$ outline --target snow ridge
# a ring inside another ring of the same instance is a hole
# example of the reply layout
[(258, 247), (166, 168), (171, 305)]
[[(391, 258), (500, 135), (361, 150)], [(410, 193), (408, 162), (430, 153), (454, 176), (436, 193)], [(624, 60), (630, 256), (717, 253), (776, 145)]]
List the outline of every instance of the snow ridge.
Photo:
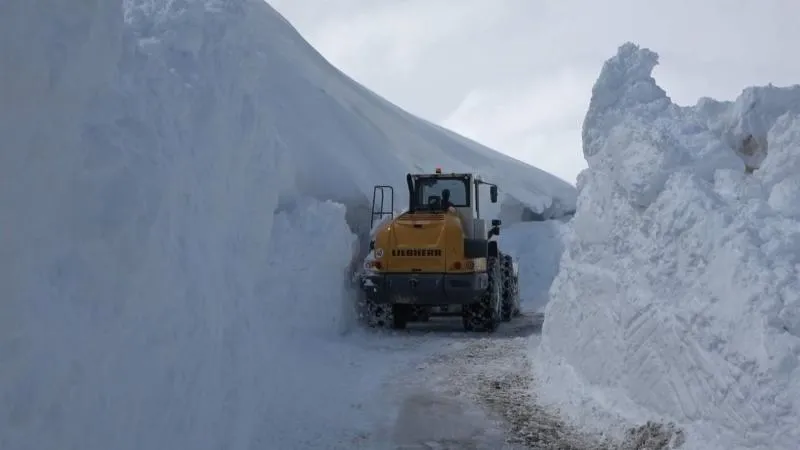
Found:
[[(709, 100), (692, 109), (675, 106), (650, 75), (658, 60), (656, 53), (627, 42), (605, 64), (595, 86), (583, 129), (584, 153), (590, 167), (580, 175), (577, 211), (569, 229), (559, 272), (550, 290), (552, 300), (547, 306), (538, 370), (545, 385), (541, 391), (576, 419), (587, 423), (597, 418), (637, 423), (650, 419), (672, 420), (687, 428), (687, 448), (712, 450), (727, 448), (794, 449), (800, 437), (800, 392), (798, 361), (800, 353), (800, 184), (800, 119), (792, 101), (768, 102), (777, 95), (766, 95), (754, 104), (748, 101), (758, 90), (749, 89), (733, 104), (716, 103), (716, 115), (709, 114)], [(770, 124), (764, 136), (768, 153), (752, 176), (746, 173), (745, 161), (723, 136), (739, 136), (743, 124)], [(781, 89), (783, 96), (797, 98), (798, 88)], [(563, 387), (562, 378), (570, 378), (579, 389)], [(764, 92), (772, 93), (781, 88), (769, 87)], [(745, 112), (741, 107), (743, 101), (751, 105)]]

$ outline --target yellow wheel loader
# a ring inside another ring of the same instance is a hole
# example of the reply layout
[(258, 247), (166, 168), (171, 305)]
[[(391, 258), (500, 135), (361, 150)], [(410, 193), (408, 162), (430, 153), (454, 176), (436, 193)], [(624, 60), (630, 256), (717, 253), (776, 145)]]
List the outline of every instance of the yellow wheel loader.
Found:
[[(366, 295), (368, 322), (371, 326), (388, 326), (392, 328), (404, 328), (409, 321), (424, 321), (431, 315), (452, 315), (455, 309), (461, 316), (465, 330), (495, 331), (501, 321), (508, 321), (519, 312), (518, 268), (510, 256), (499, 252), (497, 240), (502, 222), (496, 218), (487, 229), (485, 220), (480, 217), (480, 188), (488, 185), (491, 203), (497, 203), (498, 187), (468, 173), (442, 173), (440, 168), (431, 174), (406, 174), (409, 200), (408, 210), (394, 217), (394, 188), (384, 185), (375, 186), (373, 196), (370, 250), (361, 279), (361, 286)], [(376, 229), (374, 225), (376, 217), (383, 219)], [(386, 211), (387, 194), (390, 205)]]

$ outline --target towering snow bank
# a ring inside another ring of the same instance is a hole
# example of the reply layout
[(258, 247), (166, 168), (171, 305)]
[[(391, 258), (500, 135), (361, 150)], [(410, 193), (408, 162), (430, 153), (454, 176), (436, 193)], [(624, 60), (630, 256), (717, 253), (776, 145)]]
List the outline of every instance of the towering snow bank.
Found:
[[(675, 106), (651, 76), (658, 55), (627, 43), (605, 64), (595, 86), (583, 129), (584, 153), (590, 167), (580, 175), (578, 206), (546, 311), (538, 368), (545, 386), (540, 392), (565, 406), (565, 410), (586, 421), (590, 412), (603, 411), (633, 422), (662, 418), (684, 424), (690, 449), (732, 448), (795, 449), (800, 438), (800, 276), (800, 170), (800, 118), (795, 111), (798, 88), (768, 88), (758, 102), (748, 102), (760, 90), (746, 90), (735, 104), (718, 104), (717, 117), (725, 117), (731, 129), (709, 127), (708, 101), (693, 109)], [(757, 124), (771, 124), (763, 135), (769, 152), (754, 175), (746, 175), (744, 161), (724, 138), (747, 128), (758, 135)], [(559, 394), (570, 390), (589, 395), (578, 401)], [(568, 376), (575, 384), (565, 387), (560, 380)]]
[[(402, 193), (402, 172), (418, 165), (426, 171), (435, 166), (477, 169), (509, 182), (507, 191), (536, 210), (554, 204), (553, 196), (569, 207), (576, 195), (566, 183), (412, 117), (369, 92), (328, 65), (279, 15), (261, 0), (197, 1), (91, 0), (76, 3), (62, 0), (4, 0), (0, 9), (0, 263), (0, 447), (19, 449), (250, 448), (270, 441), (283, 448), (300, 448), (302, 411), (279, 403), (289, 397), (305, 405), (330, 381), (331, 359), (314, 352), (324, 339), (331, 342), (346, 325), (344, 274), (353, 255), (356, 225), (374, 183), (394, 182)], [(302, 369), (307, 387), (289, 384)]]
[[(533, 210), (555, 216), (575, 208), (576, 190), (567, 183), (549, 174), (408, 114), (355, 82), (331, 66), (275, 11), (261, 0), (239, 0), (223, 3), (210, 12), (202, 3), (163, 2), (160, 11), (148, 0), (128, 0), (127, 18), (144, 59), (164, 64), (172, 77), (188, 85), (171, 88), (197, 97), (194, 114), (208, 114), (208, 110), (222, 110), (228, 116), (241, 118), (242, 126), (260, 130), (261, 137), (255, 142), (285, 149), (287, 168), (282, 193), (290, 196), (299, 191), (324, 199), (334, 199), (350, 205), (368, 205), (374, 184), (390, 184), (395, 187), (397, 208), (407, 204), (404, 174), (409, 171), (432, 171), (436, 166), (448, 171), (478, 171), (490, 180), (500, 182), (504, 200), (522, 202)], [(244, 86), (249, 94), (239, 105), (222, 108), (219, 102), (238, 101), (227, 97)], [(227, 136), (223, 135), (215, 145), (224, 149)], [(198, 142), (206, 142), (209, 136), (198, 136)]]

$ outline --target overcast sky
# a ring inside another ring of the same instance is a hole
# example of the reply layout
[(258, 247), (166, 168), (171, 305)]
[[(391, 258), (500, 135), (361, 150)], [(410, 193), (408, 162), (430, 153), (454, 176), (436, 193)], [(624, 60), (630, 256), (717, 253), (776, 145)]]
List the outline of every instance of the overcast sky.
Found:
[(604, 62), (627, 40), (655, 50), (661, 57), (654, 76), (677, 104), (693, 104), (702, 96), (733, 100), (745, 86), (772, 83), (779, 85), (800, 83), (800, 1), (796, 0), (304, 0), (269, 0), (322, 55), (350, 76), (406, 110), (550, 172), (574, 184), (577, 173), (587, 166), (581, 152), (580, 133), (592, 86)]

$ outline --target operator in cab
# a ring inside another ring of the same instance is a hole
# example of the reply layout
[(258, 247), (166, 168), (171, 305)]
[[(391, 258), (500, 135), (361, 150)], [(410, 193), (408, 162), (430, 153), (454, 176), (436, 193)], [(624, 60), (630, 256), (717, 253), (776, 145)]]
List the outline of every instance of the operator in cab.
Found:
[(450, 200), (450, 190), (448, 189), (443, 189), (442, 192), (441, 201), (442, 209), (447, 210), (452, 207), (453, 207), (453, 205)]

